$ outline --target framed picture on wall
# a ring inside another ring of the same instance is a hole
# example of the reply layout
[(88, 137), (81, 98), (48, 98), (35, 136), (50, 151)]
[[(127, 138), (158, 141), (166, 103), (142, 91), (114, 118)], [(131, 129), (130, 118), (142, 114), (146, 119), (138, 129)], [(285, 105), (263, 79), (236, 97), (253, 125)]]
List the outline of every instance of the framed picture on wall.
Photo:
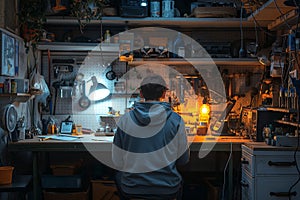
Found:
[(1, 46), (1, 75), (6, 76), (15, 76), (15, 65), (16, 59), (15, 55), (16, 51), (15, 41), (14, 37), (11, 36), (3, 32), (1, 32), (0, 42)]

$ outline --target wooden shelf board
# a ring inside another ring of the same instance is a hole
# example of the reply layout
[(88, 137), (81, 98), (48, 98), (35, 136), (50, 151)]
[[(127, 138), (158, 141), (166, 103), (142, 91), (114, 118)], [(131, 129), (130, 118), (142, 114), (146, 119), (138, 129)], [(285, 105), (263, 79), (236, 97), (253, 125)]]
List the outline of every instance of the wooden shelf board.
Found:
[[(40, 43), (39, 43), (37, 48), (40, 50), (63, 51), (100, 51), (100, 43), (82, 43), (62, 42), (42, 42)], [(101, 45), (102, 52), (119, 52), (119, 44), (115, 43), (109, 43), (111, 44), (103, 43)]]
[[(153, 17), (137, 18), (110, 17), (109, 17), (103, 17), (101, 22), (105, 25), (109, 25), (140, 26), (151, 26), (156, 27), (154, 26), (177, 27), (193, 27), (200, 28), (204, 27), (219, 28), (234, 28), (232, 27), (238, 28), (240, 25), (240, 18), (186, 18), (182, 17), (170, 18), (157, 18)], [(60, 16), (62, 17), (47, 17), (46, 24), (51, 25), (74, 25), (78, 24), (78, 20), (72, 17)], [(253, 27), (256, 25), (252, 21), (248, 21), (246, 18), (242, 19), (243, 27)], [(99, 25), (101, 21), (97, 20), (92, 20), (87, 24), (94, 25)]]
[(214, 65), (212, 64), (219, 65), (229, 65), (250, 66), (261, 66), (257, 59), (237, 58), (188, 58), (184, 59), (176, 58), (172, 58), (152, 59), (147, 59), (138, 58), (133, 60), (135, 61), (129, 62), (128, 61), (128, 65), (133, 66), (137, 66), (145, 64), (153, 64), (158, 63), (166, 65)]
[(25, 102), (31, 98), (33, 97), (33, 95), (26, 93), (6, 93), (4, 94), (0, 94), (1, 103), (2, 103), (6, 102), (4, 103), (20, 102)]
[(282, 124), (293, 126), (297, 127), (298, 125), (299, 127), (298, 123), (294, 122), (290, 122), (282, 120), (275, 120), (275, 122)]
[(272, 107), (268, 107), (267, 110), (272, 111), (282, 112), (287, 113), (295, 113), (298, 111), (296, 109), (292, 109), (280, 108)]

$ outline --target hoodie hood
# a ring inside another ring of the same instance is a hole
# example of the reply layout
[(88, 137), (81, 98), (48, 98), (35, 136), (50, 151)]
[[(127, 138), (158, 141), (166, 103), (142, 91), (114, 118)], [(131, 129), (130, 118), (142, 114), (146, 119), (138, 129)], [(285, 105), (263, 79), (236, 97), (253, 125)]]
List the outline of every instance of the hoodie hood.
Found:
[(171, 114), (171, 108), (169, 103), (163, 102), (140, 102), (134, 104), (134, 109), (131, 114), (131, 116), (136, 123), (141, 126), (149, 126), (147, 125), (153, 126), (157, 126), (161, 124), (161, 123), (165, 123), (166, 118)]
[(134, 103), (134, 109), (128, 113), (122, 116), (122, 117), (118, 122), (118, 126), (123, 132), (128, 133), (132, 136), (142, 138), (147, 138), (152, 136), (160, 131), (165, 125), (172, 112), (171, 108), (169, 103), (163, 102), (144, 102), (140, 103)]

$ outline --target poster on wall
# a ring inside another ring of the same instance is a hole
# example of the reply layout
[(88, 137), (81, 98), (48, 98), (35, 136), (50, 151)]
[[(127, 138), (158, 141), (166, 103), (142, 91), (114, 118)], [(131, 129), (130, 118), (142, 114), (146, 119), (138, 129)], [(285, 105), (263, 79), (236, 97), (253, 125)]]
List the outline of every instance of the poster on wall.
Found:
[(19, 41), (17, 40), (15, 40), (15, 76), (16, 76), (20, 75), (18, 74), (19, 72)]
[(15, 43), (15, 39), (9, 35), (3, 32), (1, 32), (1, 42), (0, 40), (1, 48), (1, 75), (6, 76), (15, 76), (15, 61), (16, 63), (15, 54), (15, 47), (16, 49)]

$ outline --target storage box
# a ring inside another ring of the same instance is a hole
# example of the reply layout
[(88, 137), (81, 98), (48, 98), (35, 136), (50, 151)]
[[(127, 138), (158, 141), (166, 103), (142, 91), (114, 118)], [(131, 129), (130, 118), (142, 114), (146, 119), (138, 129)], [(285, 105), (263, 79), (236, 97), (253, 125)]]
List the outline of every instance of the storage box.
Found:
[(65, 176), (74, 175), (78, 173), (79, 171), (80, 166), (75, 164), (61, 164), (57, 165), (58, 164), (54, 165), (51, 165), (50, 167), (52, 170), (52, 174), (56, 176)]
[(207, 199), (210, 200), (216, 200), (221, 199), (221, 189), (222, 187), (218, 181), (213, 178), (206, 178), (205, 182), (207, 187), (208, 194)]
[(61, 192), (45, 191), (43, 192), (44, 200), (77, 200), (89, 200), (89, 190), (85, 191), (71, 192)]
[(12, 175), (14, 168), (13, 166), (3, 166), (1, 167), (0, 168), (0, 185), (7, 184), (11, 184), (12, 182)]
[(17, 93), (28, 93), (29, 91), (29, 79), (14, 79), (17, 84)]
[(84, 184), (83, 183), (83, 179), (81, 175), (63, 176), (46, 175), (42, 175), (41, 180), (41, 184), (42, 188), (47, 189), (64, 189), (62, 188), (71, 189), (79, 189), (83, 188)]
[(120, 199), (117, 193), (117, 189), (115, 184), (114, 181), (110, 180), (91, 180), (92, 186), (92, 200), (118, 200)]

